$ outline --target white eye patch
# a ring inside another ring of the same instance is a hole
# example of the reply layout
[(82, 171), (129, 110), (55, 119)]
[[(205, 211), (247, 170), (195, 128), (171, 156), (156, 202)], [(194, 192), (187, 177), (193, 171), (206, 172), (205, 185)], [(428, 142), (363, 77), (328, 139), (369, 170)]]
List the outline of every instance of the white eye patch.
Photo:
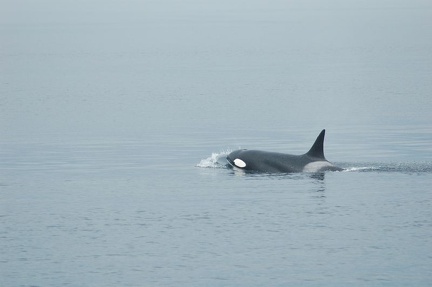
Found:
[(242, 168), (246, 167), (246, 163), (242, 160), (237, 158), (233, 161), (236, 166)]

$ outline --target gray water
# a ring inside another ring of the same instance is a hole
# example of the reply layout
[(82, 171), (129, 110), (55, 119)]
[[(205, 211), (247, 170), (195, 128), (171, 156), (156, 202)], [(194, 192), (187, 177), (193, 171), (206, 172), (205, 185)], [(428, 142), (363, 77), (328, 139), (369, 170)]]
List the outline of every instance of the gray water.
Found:
[[(0, 1), (0, 286), (430, 286), (432, 282), (432, 41), (432, 4), (428, 1), (218, 1), (213, 3), (201, 1), (13, 1)], [(326, 128), (325, 152), (327, 159), (346, 170), (341, 172), (286, 174), (246, 174), (224, 167), (224, 156), (233, 149), (246, 148), (300, 154), (308, 150), (322, 128)]]

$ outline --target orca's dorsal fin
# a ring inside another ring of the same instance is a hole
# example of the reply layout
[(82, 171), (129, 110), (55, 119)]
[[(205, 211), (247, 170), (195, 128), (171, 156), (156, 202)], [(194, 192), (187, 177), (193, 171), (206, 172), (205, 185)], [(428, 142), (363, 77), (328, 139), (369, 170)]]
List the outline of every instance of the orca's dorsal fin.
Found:
[(314, 158), (324, 159), (325, 161), (324, 150), (324, 144), (325, 130), (324, 128), (318, 136), (315, 142), (312, 146), (310, 150), (306, 153), (306, 155)]

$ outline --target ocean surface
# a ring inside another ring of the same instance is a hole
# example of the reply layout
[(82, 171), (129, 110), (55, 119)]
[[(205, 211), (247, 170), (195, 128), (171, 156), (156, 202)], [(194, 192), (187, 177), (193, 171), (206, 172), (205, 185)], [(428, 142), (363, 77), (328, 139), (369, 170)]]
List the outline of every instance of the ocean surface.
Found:
[[(432, 286), (432, 3), (428, 1), (214, 1), (104, 1), (2, 0), (0, 12), (0, 286)], [(277, 174), (244, 173), (226, 167), (225, 156), (232, 150), (242, 148), (301, 154), (309, 150), (319, 132), (326, 128), (325, 153), (327, 159), (346, 170), (340, 172)]]

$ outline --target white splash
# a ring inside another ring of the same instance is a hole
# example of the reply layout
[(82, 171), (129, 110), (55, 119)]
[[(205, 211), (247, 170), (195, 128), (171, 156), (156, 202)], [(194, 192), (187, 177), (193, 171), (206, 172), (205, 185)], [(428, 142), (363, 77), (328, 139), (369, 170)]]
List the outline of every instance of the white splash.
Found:
[(217, 168), (224, 167), (227, 163), (226, 156), (232, 151), (224, 151), (222, 152), (216, 153), (212, 153), (212, 155), (206, 159), (202, 159), (196, 166), (202, 168)]

